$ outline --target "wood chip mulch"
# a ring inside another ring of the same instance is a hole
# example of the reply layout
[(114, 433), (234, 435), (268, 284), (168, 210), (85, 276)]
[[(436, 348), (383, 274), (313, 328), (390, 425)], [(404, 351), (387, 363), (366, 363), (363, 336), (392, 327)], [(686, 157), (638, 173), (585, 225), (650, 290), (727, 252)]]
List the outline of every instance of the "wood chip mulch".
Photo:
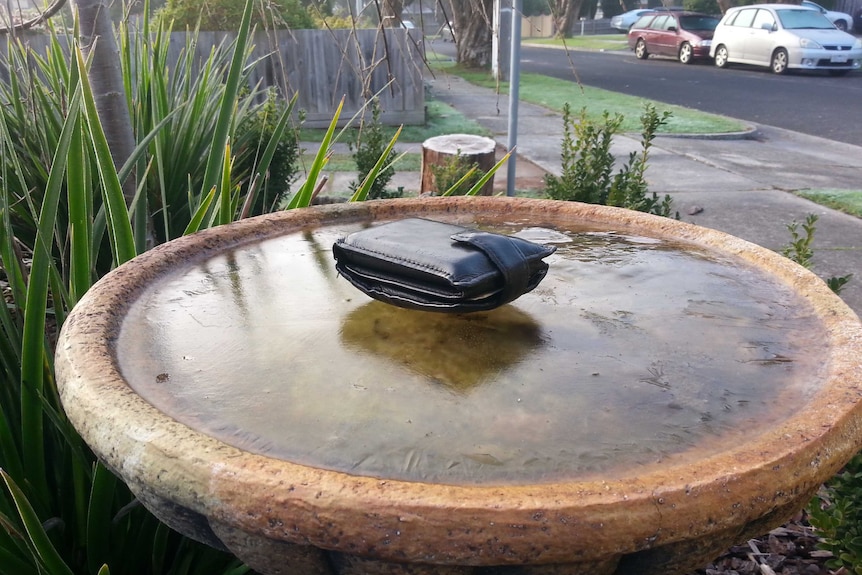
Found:
[(850, 575), (849, 571), (842, 568), (836, 571), (826, 567), (826, 562), (833, 557), (831, 553), (817, 548), (818, 538), (814, 530), (805, 519), (804, 514), (801, 514), (792, 521), (744, 544), (734, 546), (713, 562), (702, 569), (697, 570), (689, 575)]

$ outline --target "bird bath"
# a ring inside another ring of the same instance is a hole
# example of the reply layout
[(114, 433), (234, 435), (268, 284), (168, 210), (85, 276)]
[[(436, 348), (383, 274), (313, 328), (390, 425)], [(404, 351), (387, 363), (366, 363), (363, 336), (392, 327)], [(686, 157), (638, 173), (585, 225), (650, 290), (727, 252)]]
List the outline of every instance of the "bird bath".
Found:
[[(731, 545), (779, 525), (792, 515), (861, 447), (862, 331), (857, 317), (816, 276), (772, 252), (716, 231), (624, 210), (574, 203), (504, 198), (427, 198), (327, 206), (263, 216), (192, 235), (153, 249), (104, 277), (77, 305), (62, 328), (56, 363), (61, 398), (71, 420), (94, 451), (160, 519), (188, 536), (232, 552), (262, 574), (474, 574), (670, 575), (699, 567)], [(336, 275), (330, 248), (335, 239), (370, 224), (407, 217), (422, 217), (508, 233), (557, 246), (548, 275), (536, 290), (495, 311), (464, 315), (435, 314), (395, 308), (366, 297)]]

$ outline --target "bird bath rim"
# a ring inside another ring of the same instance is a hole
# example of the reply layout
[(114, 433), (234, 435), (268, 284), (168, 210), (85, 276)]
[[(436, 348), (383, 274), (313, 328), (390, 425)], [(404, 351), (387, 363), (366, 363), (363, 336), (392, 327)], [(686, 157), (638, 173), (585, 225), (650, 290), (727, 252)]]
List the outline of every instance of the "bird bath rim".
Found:
[[(57, 351), (57, 377), (63, 404), (73, 424), (102, 461), (129, 484), (130, 488), (168, 524), (187, 532), (203, 518), (216, 534), (203, 530), (187, 534), (217, 546), (236, 531), (269, 540), (284, 541), (385, 560), (440, 564), (480, 565), (568, 563), (628, 554), (665, 545), (683, 545), (688, 539), (731, 539), (762, 527), (761, 520), (776, 525), (804, 505), (811, 494), (859, 449), (862, 421), (859, 405), (862, 382), (862, 332), (857, 316), (812, 273), (773, 252), (727, 234), (665, 218), (614, 208), (567, 202), (512, 198), (419, 198), (324, 206), (263, 216), (200, 232), (152, 249), (100, 280), (72, 311), (63, 328)], [(242, 451), (168, 418), (134, 393), (123, 380), (111, 353), (125, 309), (144, 285), (173, 267), (248, 243), (323, 224), (417, 216), (433, 218), (433, 214), (493, 215), (549, 221), (562, 218), (604, 224), (645, 236), (690, 242), (752, 263), (788, 285), (813, 306), (828, 335), (825, 382), (798, 413), (746, 442), (695, 462), (667, 463), (628, 477), (525, 485), (448, 485), (373, 478), (314, 468)], [(242, 559), (242, 550), (226, 545)]]

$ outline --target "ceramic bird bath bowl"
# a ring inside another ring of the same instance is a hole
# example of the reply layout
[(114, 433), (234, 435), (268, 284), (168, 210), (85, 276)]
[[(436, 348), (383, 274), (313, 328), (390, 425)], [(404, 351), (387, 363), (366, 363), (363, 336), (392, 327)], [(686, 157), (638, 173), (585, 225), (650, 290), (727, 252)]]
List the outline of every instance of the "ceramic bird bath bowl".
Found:
[[(77, 305), (62, 328), (56, 364), (62, 400), (72, 422), (101, 460), (164, 522), (186, 535), (234, 554), (264, 575), (462, 574), (672, 575), (700, 567), (730, 546), (785, 522), (861, 447), (862, 331), (857, 316), (814, 275), (773, 252), (718, 232), (663, 218), (618, 209), (573, 203), (507, 198), (429, 198), (348, 204), (282, 212), (215, 228), (159, 246), (105, 276)], [(493, 311), (460, 315), (406, 310), (371, 300), (335, 273), (331, 247), (335, 239), (368, 226), (406, 217), (423, 217), (555, 244), (547, 277), (535, 290)]]

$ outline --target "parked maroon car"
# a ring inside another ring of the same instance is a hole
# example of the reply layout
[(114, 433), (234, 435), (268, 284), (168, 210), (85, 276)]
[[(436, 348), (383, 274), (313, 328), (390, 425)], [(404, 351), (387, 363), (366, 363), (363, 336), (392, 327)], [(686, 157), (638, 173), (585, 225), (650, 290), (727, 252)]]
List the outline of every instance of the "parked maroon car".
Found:
[(640, 17), (628, 32), (628, 45), (639, 59), (645, 59), (651, 54), (675, 57), (684, 64), (688, 64), (696, 59), (709, 57), (711, 38), (720, 18), (705, 14), (690, 12), (675, 12), (657, 11)]

